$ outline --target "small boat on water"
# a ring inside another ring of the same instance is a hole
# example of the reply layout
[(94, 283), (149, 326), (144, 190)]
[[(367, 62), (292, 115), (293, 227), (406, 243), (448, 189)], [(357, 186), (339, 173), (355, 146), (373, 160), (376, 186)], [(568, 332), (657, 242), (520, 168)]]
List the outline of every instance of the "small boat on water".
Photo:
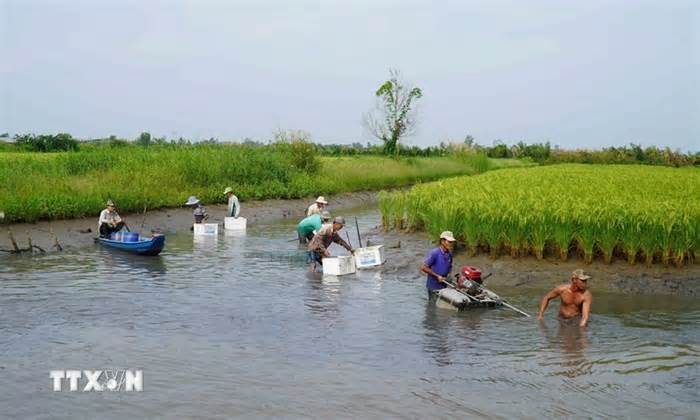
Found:
[(438, 306), (462, 311), (473, 308), (493, 308), (503, 306), (503, 299), (491, 291), (482, 290), (476, 294), (470, 294), (468, 290), (451, 288), (445, 288), (437, 292), (437, 298), (436, 303)]
[(165, 236), (161, 234), (155, 234), (150, 238), (147, 239), (141, 238), (139, 234), (134, 232), (129, 232), (125, 233), (115, 233), (109, 238), (96, 237), (95, 241), (107, 247), (133, 253), (141, 255), (154, 256), (158, 255), (164, 247), (165, 241)]
[(454, 283), (448, 281), (448, 287), (435, 292), (436, 296), (435, 302), (437, 306), (461, 311), (473, 308), (489, 308), (506, 307), (527, 317), (530, 317), (530, 315), (511, 305), (494, 292), (483, 287), (483, 282), (490, 274), (483, 277), (480, 269), (472, 266), (463, 266), (458, 274), (455, 276), (456, 280)]

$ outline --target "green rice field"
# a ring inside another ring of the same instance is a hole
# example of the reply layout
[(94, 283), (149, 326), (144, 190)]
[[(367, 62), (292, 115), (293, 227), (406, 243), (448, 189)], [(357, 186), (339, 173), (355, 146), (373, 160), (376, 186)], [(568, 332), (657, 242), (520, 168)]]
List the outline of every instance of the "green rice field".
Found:
[(609, 263), (614, 259), (625, 259), (631, 264), (638, 262), (682, 265), (693, 262), (700, 238), (700, 169), (689, 167), (682, 168), (624, 165), (594, 165), (567, 164), (563, 165), (508, 169), (471, 176), (459, 177), (416, 186), (407, 192), (381, 193), (380, 206), (385, 229), (426, 230), (436, 239), (442, 230), (452, 230), (456, 236), (472, 253), (489, 252), (494, 258), (505, 253), (514, 257), (533, 255), (539, 259), (553, 257), (563, 260), (578, 256), (589, 262), (597, 258)]
[(272, 198), (297, 198), (356, 191), (398, 187), (453, 176), (478, 173), (496, 167), (521, 164), (512, 160), (491, 160), (482, 155), (395, 159), (377, 156), (339, 157), (321, 157), (296, 153), (291, 146), (254, 146), (230, 144), (200, 144), (202, 145), (140, 147), (132, 145), (113, 147), (106, 145), (82, 145), (79, 151), (54, 153), (14, 152), (0, 152), (0, 211), (5, 213), (5, 222), (16, 222), (94, 216), (103, 208), (107, 199), (114, 199), (122, 212), (181, 206), (190, 195), (195, 195), (206, 204), (225, 202), (222, 192), (226, 186), (231, 186), (241, 201)]

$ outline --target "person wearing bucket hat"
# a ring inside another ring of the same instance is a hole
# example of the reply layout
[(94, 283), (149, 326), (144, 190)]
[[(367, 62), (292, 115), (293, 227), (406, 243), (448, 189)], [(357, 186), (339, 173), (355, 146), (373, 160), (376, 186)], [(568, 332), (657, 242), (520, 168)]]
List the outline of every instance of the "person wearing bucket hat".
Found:
[(436, 292), (446, 287), (446, 281), (452, 269), (453, 257), (452, 251), (454, 247), (455, 239), (451, 231), (443, 231), (440, 236), (440, 242), (439, 246), (433, 249), (427, 254), (426, 258), (421, 266), (421, 271), (427, 275), (426, 284), (429, 298), (433, 298)]
[(307, 212), (307, 217), (312, 215), (315, 214), (321, 214), (324, 208), (328, 203), (323, 196), (319, 196), (313, 204), (308, 207)]
[(557, 286), (544, 296), (541, 302), (537, 319), (541, 321), (550, 301), (559, 297), (560, 301), (559, 317), (563, 319), (572, 319), (580, 316), (579, 326), (583, 327), (587, 325), (589, 318), (592, 301), (592, 295), (586, 282), (592, 277), (586, 274), (583, 269), (577, 269), (572, 272), (570, 283)]
[(194, 196), (190, 196), (185, 204), (187, 206), (194, 206), (193, 215), (195, 224), (200, 224), (208, 218), (208, 214), (204, 206), (202, 206), (199, 200)]
[(300, 244), (305, 244), (312, 240), (313, 236), (320, 230), (323, 224), (328, 223), (331, 217), (330, 213), (324, 210), (321, 214), (315, 214), (307, 217), (301, 220), (297, 227), (298, 238)]
[(101, 238), (109, 238), (112, 233), (119, 232), (125, 225), (121, 218), (115, 210), (116, 206), (114, 202), (111, 199), (106, 202), (106, 208), (102, 210), (99, 216), (98, 229)]
[(338, 232), (344, 227), (345, 221), (343, 217), (338, 216), (330, 223), (323, 224), (319, 231), (313, 237), (308, 246), (307, 264), (309, 262), (309, 271), (315, 272), (317, 264), (322, 266), (322, 257), (331, 257), (328, 251), (328, 247), (334, 242), (342, 246), (352, 253), (355, 251), (350, 245), (341, 238)]
[(238, 218), (240, 211), (240, 206), (238, 198), (233, 194), (233, 190), (231, 187), (227, 187), (224, 191), (224, 196), (226, 196), (228, 200), (228, 205), (226, 215), (226, 217), (231, 217)]

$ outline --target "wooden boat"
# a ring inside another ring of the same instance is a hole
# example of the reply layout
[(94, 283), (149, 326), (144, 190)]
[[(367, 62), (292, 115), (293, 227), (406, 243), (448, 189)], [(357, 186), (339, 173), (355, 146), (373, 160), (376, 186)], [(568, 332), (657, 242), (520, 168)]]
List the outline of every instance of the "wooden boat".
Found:
[(151, 238), (147, 239), (140, 238), (135, 241), (129, 241), (110, 239), (99, 237), (95, 239), (98, 242), (107, 247), (133, 253), (141, 255), (154, 256), (158, 255), (164, 247), (165, 240), (165, 236), (160, 234), (154, 234)]

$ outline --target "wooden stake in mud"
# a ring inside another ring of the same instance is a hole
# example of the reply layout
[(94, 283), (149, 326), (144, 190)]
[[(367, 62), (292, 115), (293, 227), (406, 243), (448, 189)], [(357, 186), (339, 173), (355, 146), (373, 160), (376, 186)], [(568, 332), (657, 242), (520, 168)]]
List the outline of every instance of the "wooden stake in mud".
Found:
[(8, 235), (13, 246), (15, 252), (20, 252), (20, 249), (16, 241), (12, 231), (8, 227)]
[(362, 249), (362, 244), (359, 227), (358, 221), (356, 216), (355, 218), (355, 222), (357, 231), (358, 240), (360, 249), (361, 247)]
[(141, 221), (140, 231), (143, 231), (144, 226), (146, 218), (147, 206), (147, 204), (144, 205), (144, 206), (142, 222)]
[(26, 233), (28, 242), (28, 247), (27, 251), (31, 253), (33, 253), (33, 248), (32, 239), (29, 231), (27, 229)]
[(52, 227), (50, 225), (49, 230), (50, 236), (51, 236), (54, 242), (54, 244), (53, 246), (59, 251), (63, 251), (63, 249), (59, 242), (58, 238), (53, 231)]

